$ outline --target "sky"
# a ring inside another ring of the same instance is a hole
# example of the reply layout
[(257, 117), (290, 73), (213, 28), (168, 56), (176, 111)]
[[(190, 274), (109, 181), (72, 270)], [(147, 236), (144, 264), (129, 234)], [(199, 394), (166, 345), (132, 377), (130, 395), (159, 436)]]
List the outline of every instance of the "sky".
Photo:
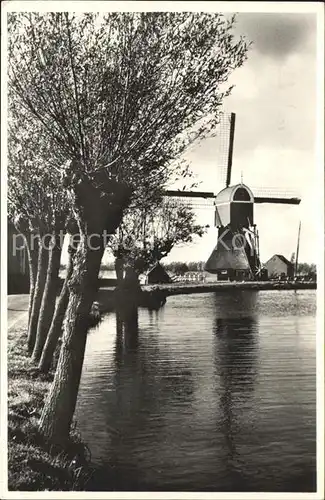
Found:
[[(316, 134), (316, 14), (238, 13), (235, 32), (253, 42), (248, 54), (248, 58), (242, 67), (234, 71), (229, 82), (235, 85), (231, 95), (224, 101), (224, 110), (236, 113), (236, 122), (231, 185), (240, 182), (242, 173), (244, 183), (253, 188), (277, 188), (296, 192), (303, 199), (299, 206), (260, 204), (254, 207), (255, 222), (259, 230), (261, 261), (266, 262), (275, 252), (289, 258), (296, 251), (299, 221), (302, 225), (300, 242), (299, 261), (316, 262), (319, 237), (319, 212), (321, 208), (317, 199), (317, 172), (315, 152)], [(217, 192), (224, 187), (218, 175), (218, 138), (209, 138), (188, 154), (187, 158), (200, 184), (199, 190)], [(196, 210), (198, 223), (211, 225), (207, 234), (190, 245), (174, 248), (165, 261), (180, 260), (207, 260), (217, 241), (217, 230), (213, 225), (214, 213), (213, 208)]]

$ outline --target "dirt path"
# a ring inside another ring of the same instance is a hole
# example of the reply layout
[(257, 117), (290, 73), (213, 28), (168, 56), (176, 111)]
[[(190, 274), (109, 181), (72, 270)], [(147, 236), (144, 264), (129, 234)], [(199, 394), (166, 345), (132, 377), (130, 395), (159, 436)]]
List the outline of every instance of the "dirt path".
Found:
[(25, 294), (21, 295), (8, 295), (8, 330), (19, 327), (25, 326), (27, 321), (28, 306), (29, 294)]

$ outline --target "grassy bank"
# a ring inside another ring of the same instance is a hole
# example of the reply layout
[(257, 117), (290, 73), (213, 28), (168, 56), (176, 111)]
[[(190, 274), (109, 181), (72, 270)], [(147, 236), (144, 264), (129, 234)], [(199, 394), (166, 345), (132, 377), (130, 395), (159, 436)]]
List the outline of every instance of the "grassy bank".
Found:
[(87, 485), (91, 479), (94, 471), (90, 464), (90, 455), (88, 449), (81, 441), (75, 429), (72, 431), (70, 441), (64, 449), (55, 449), (43, 440), (37, 430), (37, 425), (43, 405), (53, 377), (53, 372), (46, 376), (39, 374), (36, 368), (32, 366), (26, 350), (27, 341), (25, 329), (18, 329), (8, 333), (8, 490), (33, 491), (39, 490), (58, 491), (79, 491), (87, 489)]

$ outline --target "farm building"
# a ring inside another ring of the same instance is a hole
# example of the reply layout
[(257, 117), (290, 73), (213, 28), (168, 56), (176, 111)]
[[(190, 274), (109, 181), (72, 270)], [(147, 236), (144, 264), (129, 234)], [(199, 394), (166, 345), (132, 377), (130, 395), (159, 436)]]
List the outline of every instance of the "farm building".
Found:
[(265, 264), (265, 268), (267, 269), (269, 279), (275, 278), (279, 278), (283, 277), (292, 279), (294, 276), (294, 264), (292, 263), (282, 255), (276, 254), (268, 260)]
[(164, 268), (160, 263), (157, 263), (146, 273), (140, 276), (140, 283), (143, 284), (150, 284), (169, 283), (171, 282), (171, 278)]

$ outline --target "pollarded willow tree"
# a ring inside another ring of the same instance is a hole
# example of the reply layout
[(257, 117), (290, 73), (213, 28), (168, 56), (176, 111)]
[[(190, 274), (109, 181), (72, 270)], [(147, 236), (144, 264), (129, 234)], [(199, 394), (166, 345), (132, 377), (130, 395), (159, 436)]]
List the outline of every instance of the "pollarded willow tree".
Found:
[[(64, 231), (65, 219), (68, 209), (66, 194), (58, 181), (55, 169), (55, 163), (60, 166), (61, 160), (58, 148), (51, 152), (51, 143), (39, 141), (43, 126), (30, 115), (13, 99), (9, 99), (8, 154), (8, 199), (9, 217), (24, 236), (29, 257), (30, 269), (30, 293), (28, 323), (28, 348), (31, 353), (35, 346), (40, 350), (42, 340), (46, 335), (52, 318), (58, 282), (58, 276), (62, 245), (60, 238), (60, 230)], [(43, 167), (47, 161), (47, 168)]]
[(109, 245), (116, 260), (116, 268), (119, 284), (128, 289), (137, 288), (139, 275), (145, 272), (169, 254), (173, 247), (180, 244), (191, 243), (196, 236), (201, 237), (206, 228), (196, 223), (194, 211), (186, 204), (172, 199), (157, 198), (152, 204), (145, 203), (144, 206), (128, 209), (118, 230), (117, 234), (111, 238)]
[(9, 15), (9, 89), (29, 112), (42, 123), (46, 132), (42, 140), (49, 136), (61, 147), (71, 164), (62, 174), (79, 229), (80, 242), (75, 258), (61, 352), (54, 381), (41, 418), (40, 431), (52, 441), (64, 441), (68, 435), (75, 407), (85, 348), (87, 320), (97, 283), (97, 277), (104, 248), (102, 232), (113, 233), (120, 223), (125, 209), (140, 190), (149, 192), (153, 185), (164, 185), (173, 169), (176, 161), (192, 141), (201, 139), (214, 132), (220, 106), (231, 90), (225, 85), (232, 71), (243, 64), (248, 49), (244, 39), (235, 40), (233, 36), (234, 18), (226, 19), (221, 14), (195, 13), (140, 13), (74, 14), (58, 12), (47, 14), (26, 13)]

